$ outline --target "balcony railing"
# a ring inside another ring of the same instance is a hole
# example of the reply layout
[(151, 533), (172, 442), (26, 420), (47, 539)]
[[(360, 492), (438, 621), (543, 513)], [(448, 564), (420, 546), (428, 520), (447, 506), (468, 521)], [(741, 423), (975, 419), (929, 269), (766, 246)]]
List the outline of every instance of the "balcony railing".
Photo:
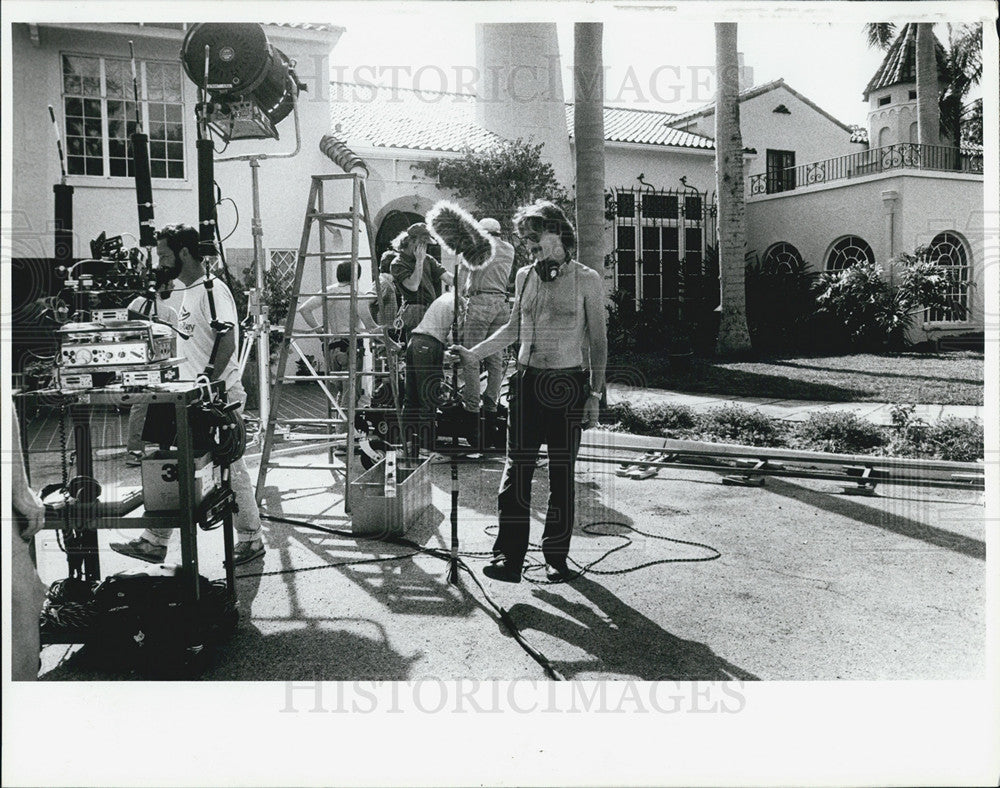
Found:
[(910, 169), (983, 174), (983, 151), (945, 146), (899, 143), (843, 156), (751, 176), (750, 181), (750, 195), (781, 193), (798, 188), (903, 169)]

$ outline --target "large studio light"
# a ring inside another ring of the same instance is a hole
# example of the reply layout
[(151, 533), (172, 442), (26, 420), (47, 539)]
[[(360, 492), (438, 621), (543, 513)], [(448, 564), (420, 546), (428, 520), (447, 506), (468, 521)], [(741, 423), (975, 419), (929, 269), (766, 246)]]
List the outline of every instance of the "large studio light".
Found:
[(244, 139), (278, 139), (277, 125), (293, 110), (299, 91), (305, 89), (293, 71), (294, 64), (285, 54), (270, 44), (261, 25), (250, 23), (197, 23), (188, 30), (182, 46), (182, 61), (187, 75), (197, 86), (207, 91), (212, 106), (209, 115), (209, 126), (226, 141)]

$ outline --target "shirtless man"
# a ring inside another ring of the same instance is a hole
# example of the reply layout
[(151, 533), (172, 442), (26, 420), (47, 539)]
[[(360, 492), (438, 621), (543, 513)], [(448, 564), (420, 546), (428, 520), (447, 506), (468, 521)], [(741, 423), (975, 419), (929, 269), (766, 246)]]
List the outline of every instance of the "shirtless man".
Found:
[[(576, 246), (575, 231), (563, 212), (551, 202), (540, 201), (519, 210), (514, 218), (515, 229), (528, 244), (534, 263), (517, 271), (512, 312), (509, 321), (491, 336), (471, 348), (452, 346), (464, 364), (473, 364), (515, 342), (519, 342), (517, 371), (510, 381), (507, 457), (498, 495), (499, 532), (493, 548), (493, 561), (483, 569), (487, 577), (507, 582), (519, 582), (529, 542), (531, 484), (541, 443), (547, 444), (549, 463), (549, 497), (542, 543), (548, 580), (567, 580), (573, 576), (566, 563), (575, 516), (575, 463), (583, 429), (596, 425), (604, 386), (607, 351), (604, 287), (600, 274), (572, 259)], [(589, 370), (582, 366), (589, 357)]]

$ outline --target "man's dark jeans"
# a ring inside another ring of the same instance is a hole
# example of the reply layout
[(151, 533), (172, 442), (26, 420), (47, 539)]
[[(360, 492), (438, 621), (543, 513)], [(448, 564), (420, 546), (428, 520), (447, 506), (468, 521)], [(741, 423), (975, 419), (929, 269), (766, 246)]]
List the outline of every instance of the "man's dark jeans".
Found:
[(502, 554), (516, 566), (522, 565), (529, 543), (531, 484), (541, 443), (547, 444), (549, 464), (549, 495), (542, 546), (546, 562), (557, 566), (565, 563), (575, 519), (575, 463), (581, 439), (583, 410), (588, 394), (589, 373), (579, 370), (542, 370), (527, 368), (511, 378), (509, 389), (509, 421), (507, 455), (498, 497), (499, 532), (493, 548), (494, 555)]
[(441, 400), (441, 389), (443, 377), (444, 344), (433, 337), (423, 334), (412, 334), (407, 345), (405, 356), (405, 375), (403, 420), (405, 444), (408, 448), (416, 437), (422, 447), (430, 449), (434, 447), (436, 412)]

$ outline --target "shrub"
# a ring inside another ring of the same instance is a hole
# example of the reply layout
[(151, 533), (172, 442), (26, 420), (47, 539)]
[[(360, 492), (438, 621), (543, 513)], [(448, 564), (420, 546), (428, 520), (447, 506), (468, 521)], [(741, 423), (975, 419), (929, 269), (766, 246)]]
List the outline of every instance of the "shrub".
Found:
[(815, 288), (820, 275), (818, 271), (811, 271), (806, 263), (797, 260), (789, 269), (777, 270), (766, 266), (761, 261), (754, 259), (746, 265), (747, 322), (753, 348), (758, 351), (771, 352), (802, 350), (809, 340), (810, 333), (808, 325), (811, 316), (816, 310)]
[(612, 354), (631, 353), (647, 353), (667, 350), (673, 347), (678, 334), (676, 317), (667, 314), (658, 302), (646, 302), (636, 309), (632, 294), (624, 291), (616, 291), (610, 299), (608, 321), (608, 340), (609, 350)]
[(860, 418), (852, 412), (833, 411), (810, 414), (809, 419), (799, 424), (796, 433), (796, 438), (803, 448), (844, 454), (865, 453), (883, 446), (889, 441), (886, 433), (876, 425)]
[(890, 267), (896, 272), (897, 286), (890, 285), (885, 279), (880, 266), (873, 262), (858, 263), (840, 271), (822, 273), (816, 295), (818, 326), (834, 333), (833, 347), (842, 345), (856, 351), (898, 349), (907, 346), (906, 335), (920, 313), (927, 309), (945, 310), (963, 318), (965, 310), (950, 296), (954, 283), (949, 273), (931, 261), (926, 247), (918, 247), (913, 254), (904, 253), (890, 261)]
[(782, 444), (782, 432), (779, 422), (756, 410), (751, 410), (735, 405), (727, 405), (709, 410), (699, 418), (699, 429), (707, 437), (715, 437), (723, 441), (730, 441), (741, 444), (756, 446), (773, 446)]
[(954, 417), (946, 417), (927, 430), (926, 441), (933, 449), (935, 457), (948, 461), (971, 462), (984, 457), (984, 428), (982, 422), (977, 419), (965, 419)]
[(880, 267), (875, 262), (857, 263), (839, 272), (826, 272), (821, 275), (816, 301), (819, 311), (832, 318), (827, 326), (838, 329), (842, 343), (858, 351), (883, 349), (899, 317), (894, 308), (894, 301), (890, 287), (883, 278)]
[(635, 434), (660, 436), (694, 428), (697, 423), (696, 415), (690, 407), (682, 405), (663, 404), (634, 407), (630, 402), (622, 402), (610, 406), (607, 411), (609, 418), (618, 422), (623, 431)]

